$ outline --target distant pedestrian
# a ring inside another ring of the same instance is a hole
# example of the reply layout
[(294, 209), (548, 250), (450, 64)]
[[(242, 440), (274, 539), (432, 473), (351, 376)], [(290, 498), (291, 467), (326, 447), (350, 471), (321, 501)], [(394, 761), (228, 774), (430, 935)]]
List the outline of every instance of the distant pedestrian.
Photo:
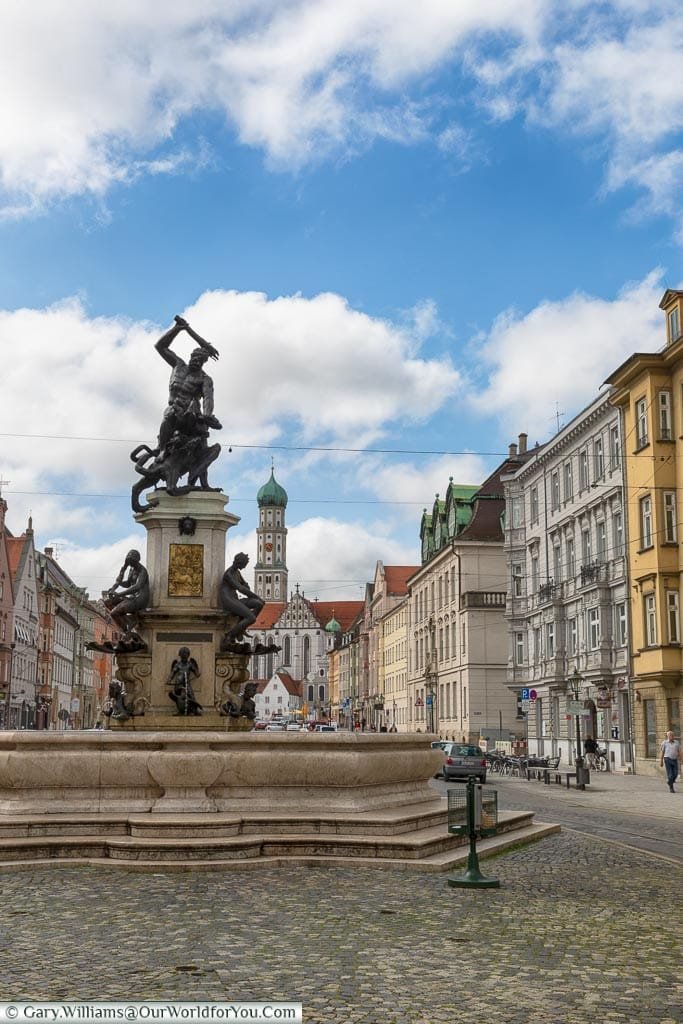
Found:
[(596, 769), (596, 756), (598, 748), (597, 742), (590, 736), (586, 736), (584, 743), (584, 749), (586, 757), (586, 762), (589, 769)]
[(666, 734), (666, 738), (662, 743), (660, 749), (660, 766), (665, 767), (667, 778), (667, 784), (670, 792), (675, 792), (674, 785), (679, 773), (679, 767), (681, 756), (681, 746), (680, 741), (676, 740), (673, 733), (670, 729)]

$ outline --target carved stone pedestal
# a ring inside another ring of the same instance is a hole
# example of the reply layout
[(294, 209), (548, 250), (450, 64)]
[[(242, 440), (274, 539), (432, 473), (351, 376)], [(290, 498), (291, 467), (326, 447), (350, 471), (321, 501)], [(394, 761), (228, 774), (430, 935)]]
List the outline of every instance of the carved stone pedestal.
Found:
[[(116, 655), (116, 677), (125, 692), (115, 700), (110, 720), (112, 729), (131, 731), (150, 730), (202, 730), (239, 731), (252, 728), (253, 719), (240, 717), (243, 701), (242, 691), (249, 678), (249, 656), (226, 653), (220, 649), (227, 626), (233, 624), (219, 610), (219, 587), (226, 565), (226, 533), (240, 519), (224, 510), (229, 498), (216, 491), (195, 491), (185, 496), (170, 497), (164, 490), (147, 494), (147, 500), (157, 500), (157, 505), (135, 517), (147, 530), (147, 569), (150, 580), (150, 607), (140, 614), (138, 632), (146, 645), (143, 651)], [(170, 696), (172, 666), (182, 648), (188, 648), (199, 672), (191, 677), (191, 685), (202, 714), (182, 714)]]

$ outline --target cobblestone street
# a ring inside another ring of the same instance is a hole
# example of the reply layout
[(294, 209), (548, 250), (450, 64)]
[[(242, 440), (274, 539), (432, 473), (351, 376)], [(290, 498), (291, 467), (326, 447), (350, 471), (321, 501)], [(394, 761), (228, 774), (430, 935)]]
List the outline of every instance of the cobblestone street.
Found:
[(138, 1000), (172, 999), (239, 1000), (280, 999), (302, 1001), (306, 1024), (483, 1024), (586, 1024), (598, 1020), (611, 1024), (678, 1024), (682, 1020), (681, 943), (672, 942), (666, 921), (680, 898), (683, 870), (628, 849), (567, 832), (482, 862), (483, 873), (501, 879), (500, 890), (472, 891), (448, 888), (445, 875), (425, 875), (395, 871), (311, 868), (203, 873), (133, 874), (85, 868), (9, 872), (0, 876), (4, 912), (0, 959), (0, 999), (43, 999)]

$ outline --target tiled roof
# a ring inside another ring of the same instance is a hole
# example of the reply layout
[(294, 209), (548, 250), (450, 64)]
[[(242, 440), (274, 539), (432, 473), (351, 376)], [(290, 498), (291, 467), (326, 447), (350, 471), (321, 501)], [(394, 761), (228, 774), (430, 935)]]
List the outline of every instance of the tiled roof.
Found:
[(408, 593), (407, 580), (421, 567), (417, 566), (385, 566), (385, 580), (387, 593), (394, 595), (403, 595)]
[[(501, 480), (501, 476), (518, 469), (520, 464), (520, 458), (512, 460), (506, 460), (496, 468), (478, 490), (473, 500), (473, 513), (470, 522), (458, 535), (458, 540), (487, 541), (503, 542), (504, 538), (502, 519), (505, 509), (504, 488)], [(525, 460), (532, 453), (527, 453), (521, 459)]]
[(265, 604), (251, 628), (264, 630), (272, 628), (280, 617), (286, 606), (284, 602), (270, 602)]
[(350, 628), (359, 612), (364, 609), (364, 601), (322, 601), (312, 602), (307, 602), (323, 627), (334, 617), (345, 632)]
[(13, 580), (16, 580), (17, 573), (21, 562), (22, 556), (27, 539), (24, 535), (18, 538), (6, 537), (6, 542), (9, 562), (10, 572)]
[[(323, 629), (332, 618), (337, 619), (344, 632), (350, 627), (357, 615), (364, 607), (364, 601), (315, 601), (304, 599), (306, 604)], [(287, 606), (284, 602), (269, 602), (263, 607), (251, 629), (256, 630), (268, 630), (274, 628)], [(281, 627), (285, 629), (293, 627)]]
[(283, 684), (288, 693), (293, 696), (301, 696), (301, 681), (297, 681), (286, 672), (277, 672), (276, 674)]

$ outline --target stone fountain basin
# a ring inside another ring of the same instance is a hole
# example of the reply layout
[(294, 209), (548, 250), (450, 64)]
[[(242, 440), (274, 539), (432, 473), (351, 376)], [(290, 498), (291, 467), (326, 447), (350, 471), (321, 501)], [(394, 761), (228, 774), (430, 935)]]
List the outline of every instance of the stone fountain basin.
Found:
[(133, 732), (0, 732), (0, 815), (122, 812), (218, 813), (260, 810), (280, 813), (355, 812), (439, 801), (439, 796), (427, 783), (442, 764), (442, 753), (429, 747), (433, 736), (421, 734), (284, 733), (276, 732), (223, 733), (207, 731), (184, 734), (137, 730)]

